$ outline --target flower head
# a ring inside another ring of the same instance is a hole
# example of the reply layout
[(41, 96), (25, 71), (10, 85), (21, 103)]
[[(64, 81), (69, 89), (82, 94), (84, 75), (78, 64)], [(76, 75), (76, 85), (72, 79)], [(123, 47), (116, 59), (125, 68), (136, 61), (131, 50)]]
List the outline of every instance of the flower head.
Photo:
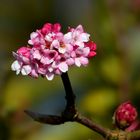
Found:
[(55, 24), (47, 23), (40, 29), (36, 30), (36, 31), (31, 33), (30, 38), (28, 41), (29, 46), (22, 47), (15, 52), (13, 52), (13, 56), (14, 56), (16, 60), (13, 63), (11, 67), (14, 72), (15, 70), (18, 75), (21, 72), (22, 75), (28, 75), (36, 78), (40, 75), (47, 78), (48, 80), (52, 80), (55, 74), (56, 75), (60, 75), (64, 72), (68, 71), (69, 67), (75, 65), (79, 67), (88, 65), (89, 61), (89, 57), (90, 58), (96, 55), (96, 44), (92, 41), (90, 39), (90, 35), (84, 31), (84, 30), (81, 24), (75, 28), (69, 28), (67, 33), (63, 34), (61, 31), (61, 25), (58, 23)]
[(126, 102), (120, 105), (115, 112), (114, 116), (115, 122), (118, 127), (122, 129), (125, 129), (132, 125), (136, 120), (137, 116), (137, 111), (135, 107), (130, 103), (132, 102), (127, 101), (129, 102)]

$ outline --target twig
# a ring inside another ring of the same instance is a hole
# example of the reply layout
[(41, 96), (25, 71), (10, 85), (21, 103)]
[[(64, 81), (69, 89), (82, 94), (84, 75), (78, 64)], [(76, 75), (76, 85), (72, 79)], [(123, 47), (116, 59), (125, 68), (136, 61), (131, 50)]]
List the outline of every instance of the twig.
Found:
[(65, 121), (73, 121), (73, 119), (77, 112), (75, 106), (75, 99), (76, 97), (74, 93), (73, 92), (71, 84), (67, 73), (63, 73), (61, 76), (61, 77), (64, 87), (66, 95), (65, 100), (66, 98), (66, 106), (64, 112), (62, 113), (62, 117), (63, 117)]
[(75, 100), (76, 96), (75, 95), (73, 92), (72, 88), (71, 83), (70, 81), (67, 73), (63, 73), (61, 76), (65, 91), (66, 95), (66, 99), (67, 103), (66, 108), (73, 107), (75, 108)]
[(110, 130), (104, 128), (98, 124), (97, 124), (94, 122), (85, 117), (80, 114), (78, 114), (75, 118), (74, 120), (79, 123), (85, 126), (86, 126), (92, 130), (98, 133), (104, 137), (105, 138), (109, 136), (110, 134)]
[(47, 124), (56, 125), (62, 124), (66, 122), (73, 121), (77, 122), (87, 127), (96, 132), (102, 136), (107, 140), (136, 140), (140, 139), (140, 130), (139, 130), (132, 132), (127, 132), (119, 130), (117, 131), (107, 129), (101, 126), (90, 120), (84, 116), (83, 116), (79, 113), (78, 112), (75, 108), (75, 96), (73, 92), (71, 84), (67, 73), (63, 73), (61, 76), (64, 87), (66, 94), (66, 105), (65, 109), (62, 113), (61, 116), (52, 115), (42, 114), (26, 110), (25, 113), (29, 115), (31, 117), (36, 121)]
[(62, 113), (61, 116), (50, 115), (37, 113), (36, 112), (28, 111), (26, 109), (25, 113), (27, 114), (34, 119), (34, 120), (39, 122), (42, 123), (55, 125), (62, 124), (69, 121), (74, 121), (84, 125), (100, 134), (104, 137), (107, 137), (109, 131), (106, 129), (93, 122), (87, 118), (81, 115), (77, 111), (75, 107), (75, 98), (76, 98), (74, 93), (73, 92), (71, 84), (67, 73), (63, 73), (61, 76), (65, 91), (66, 95), (66, 105), (65, 109)]
[(129, 132), (127, 135), (127, 140), (140, 140), (140, 130), (137, 130), (133, 132)]

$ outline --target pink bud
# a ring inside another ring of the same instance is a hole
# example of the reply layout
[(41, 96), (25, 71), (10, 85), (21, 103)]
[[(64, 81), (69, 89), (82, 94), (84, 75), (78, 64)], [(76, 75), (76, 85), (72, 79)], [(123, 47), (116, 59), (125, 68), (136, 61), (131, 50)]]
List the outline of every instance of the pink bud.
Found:
[(44, 24), (44, 25), (42, 29), (41, 28), (41, 33), (45, 35), (50, 32), (52, 31), (52, 24), (51, 23), (48, 23)]
[(61, 29), (61, 25), (59, 23), (55, 23), (53, 26), (53, 32), (59, 32)]
[(132, 105), (130, 101), (128, 101), (124, 103), (119, 106), (115, 112), (114, 116), (115, 122), (115, 123), (117, 126), (118, 127), (121, 129), (125, 129), (127, 128), (136, 120), (137, 116), (137, 112), (136, 108)]
[(27, 47), (22, 47), (18, 49), (17, 52), (19, 54), (27, 58), (31, 57), (30, 56), (30, 53), (31, 49)]
[(41, 28), (41, 32), (44, 36), (45, 35), (52, 32), (56, 33), (60, 31), (61, 29), (61, 25), (59, 23), (55, 23), (54, 25), (50, 23), (46, 23), (46, 25), (45, 23), (42, 29)]
[(88, 57), (91, 58), (95, 56), (96, 54), (95, 50), (96, 52), (96, 44), (92, 41), (88, 41), (90, 42), (86, 42), (85, 45), (90, 48), (90, 51)]
[(88, 41), (90, 42), (86, 42), (85, 45), (91, 49), (89, 50), (95, 51), (96, 49), (96, 44), (92, 41)]

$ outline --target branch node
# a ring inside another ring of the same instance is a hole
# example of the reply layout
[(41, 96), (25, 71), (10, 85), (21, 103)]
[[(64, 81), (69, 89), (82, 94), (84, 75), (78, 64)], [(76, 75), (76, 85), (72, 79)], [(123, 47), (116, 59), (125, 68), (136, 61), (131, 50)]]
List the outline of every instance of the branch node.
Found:
[(113, 130), (107, 135), (106, 139), (109, 140), (127, 140), (127, 132), (126, 131), (118, 130)]

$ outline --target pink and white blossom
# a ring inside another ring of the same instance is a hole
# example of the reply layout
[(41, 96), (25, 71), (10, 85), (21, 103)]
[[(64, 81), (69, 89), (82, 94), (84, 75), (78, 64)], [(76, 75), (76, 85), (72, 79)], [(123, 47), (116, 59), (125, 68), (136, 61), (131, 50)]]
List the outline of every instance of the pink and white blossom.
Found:
[(13, 71), (16, 71), (16, 74), (29, 75), (29, 76), (37, 78), (38, 76), (42, 76), (48, 78), (46, 79), (51, 80), (53, 79), (55, 75), (60, 75), (68, 71), (69, 67), (74, 65), (78, 67), (83, 66), (87, 66), (89, 62), (89, 58), (94, 57), (96, 54), (96, 44), (92, 41), (90, 39), (90, 35), (84, 31), (84, 30), (81, 24), (75, 28), (69, 28), (67, 33), (63, 34), (61, 31), (61, 25), (58, 23), (55, 24), (47, 23), (40, 29), (36, 30), (36, 31), (31, 33), (30, 38), (28, 41), (29, 46), (22, 47), (15, 52), (13, 52), (13, 56), (14, 56), (16, 60), (12, 63), (11, 67)]

